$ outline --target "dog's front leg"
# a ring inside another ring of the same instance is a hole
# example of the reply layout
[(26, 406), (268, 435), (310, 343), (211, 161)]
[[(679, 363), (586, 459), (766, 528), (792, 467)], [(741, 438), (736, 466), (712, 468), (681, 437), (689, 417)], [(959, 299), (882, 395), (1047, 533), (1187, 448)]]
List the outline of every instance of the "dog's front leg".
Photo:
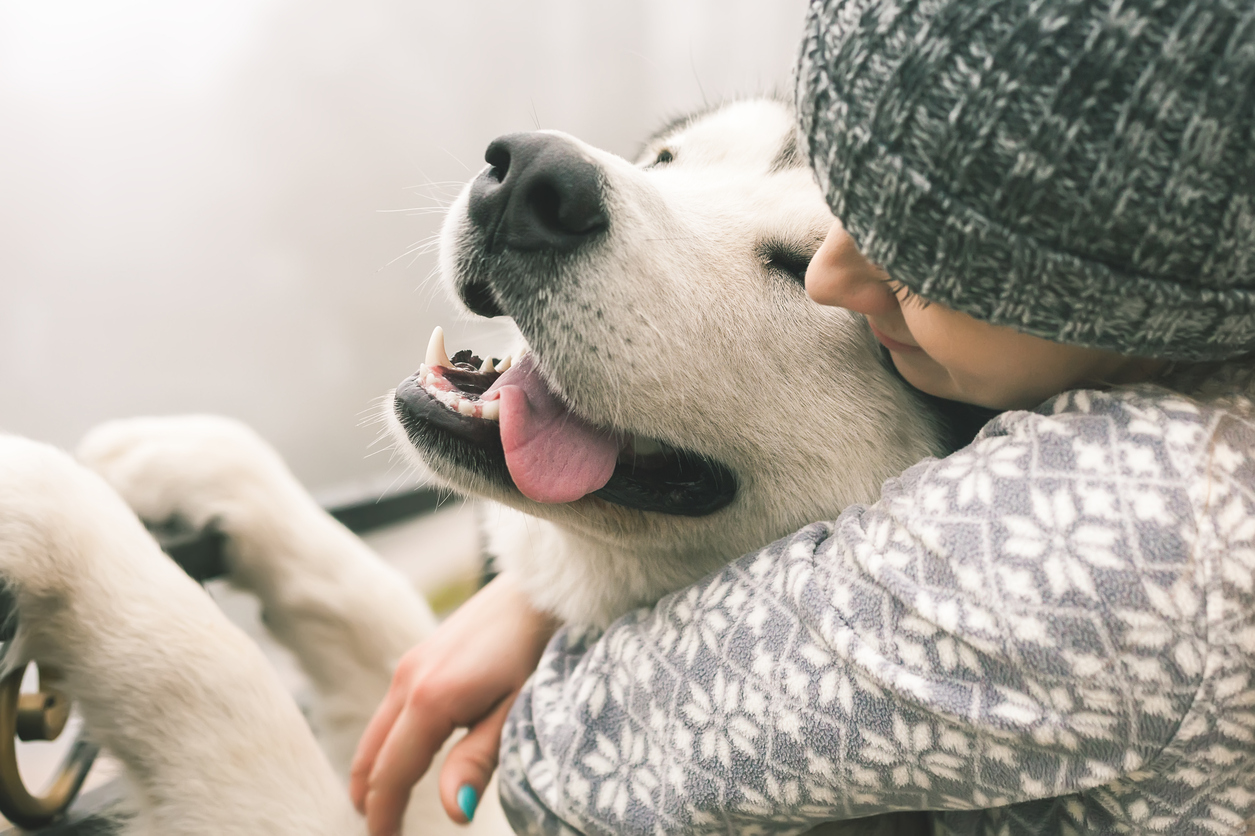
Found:
[(364, 830), (300, 713), (256, 646), (223, 616), (211, 599), (164, 555), (123, 501), (98, 477), (55, 449), (11, 436), (0, 436), (0, 575), (16, 601), (19, 629), (4, 658), (6, 671), (32, 660), (61, 671), (63, 687), (76, 702), (90, 735), (123, 763), (137, 812), (130, 829), (137, 834), (237, 836), (271, 834), (344, 836)]
[(264, 622), (273, 635), (294, 653), (315, 688), (314, 723), (335, 768), (344, 776), (361, 732), (386, 691), (398, 656), (428, 635), (435, 624), (431, 611), (407, 580), (316, 504), (273, 450), (247, 427), (227, 419), (203, 416), (123, 420), (103, 425), (92, 431), (79, 447), (79, 459), (106, 478), (144, 521), (160, 523), (178, 517), (196, 528), (215, 524), (226, 536), (226, 553), (231, 582), (259, 596)]

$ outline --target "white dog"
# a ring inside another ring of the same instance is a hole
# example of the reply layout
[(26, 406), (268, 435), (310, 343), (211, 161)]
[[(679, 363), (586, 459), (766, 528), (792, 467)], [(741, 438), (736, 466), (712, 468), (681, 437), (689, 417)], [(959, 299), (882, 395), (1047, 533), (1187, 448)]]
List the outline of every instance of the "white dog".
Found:
[[(525, 341), (511, 358), (447, 357), (438, 333), (419, 372), (399, 387), (389, 413), (396, 429), (440, 482), (509, 506), (488, 534), (500, 566), (518, 571), (537, 602), (571, 621), (601, 624), (815, 519), (876, 496), (884, 479), (946, 446), (944, 425), (882, 363), (870, 335), (854, 316), (807, 301), (801, 275), (832, 219), (794, 146), (790, 111), (777, 101), (740, 102), (676, 124), (659, 134), (636, 165), (557, 133), (506, 136), (488, 148), (489, 166), (453, 205), (444, 232), (441, 266), (461, 297), (479, 314), (513, 316)], [(135, 834), (363, 834), (341, 782), (358, 736), (387, 688), (395, 659), (434, 627), (430, 611), (406, 582), (314, 503), (270, 449), (250, 431), (220, 418), (118, 421), (91, 433), (78, 455), (99, 477), (49, 447), (0, 437), (0, 572), (16, 596), (20, 630), (5, 659), (9, 668), (32, 658), (61, 669), (92, 735), (120, 760), (131, 785)], [(204, 593), (161, 554), (134, 515), (155, 522), (178, 516), (195, 527), (213, 523), (227, 535), (231, 580), (259, 596), (267, 626), (298, 658), (316, 688), (315, 720), (322, 748), (256, 648), (223, 618)], [(416, 789), (405, 832), (432, 833), (451, 827), (438, 807), (433, 779)], [(505, 829), (488, 798), (472, 826), (480, 833)]]
[(649, 143), (636, 165), (562, 134), (550, 132), (504, 136), (489, 147), (486, 168), (452, 205), (442, 233), (441, 270), (471, 311), (513, 317), (527, 343), (509, 358), (446, 357), (442, 333), (434, 333), (425, 364), (395, 392), (394, 427), (445, 485), (516, 508), (488, 533), (501, 568), (516, 570), (536, 602), (567, 620), (599, 625), (707, 574), (731, 559), (850, 505), (875, 498), (884, 480), (944, 446), (936, 420), (880, 360), (878, 348), (860, 316), (809, 302), (802, 287), (806, 267), (833, 220), (795, 146), (791, 111), (779, 102), (753, 99), (674, 124)]

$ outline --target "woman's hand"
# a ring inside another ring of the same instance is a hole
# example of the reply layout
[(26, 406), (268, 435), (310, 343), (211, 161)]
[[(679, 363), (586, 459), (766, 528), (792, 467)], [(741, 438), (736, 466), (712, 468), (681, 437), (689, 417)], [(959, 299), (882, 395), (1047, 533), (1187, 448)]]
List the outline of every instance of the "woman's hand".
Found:
[(387, 694), (360, 740), (350, 775), (350, 794), (357, 809), (366, 816), (370, 836), (392, 836), (398, 832), (411, 789), (426, 771), (435, 755), (455, 728), (468, 727), (468, 734), (452, 748), (441, 771), (440, 798), (447, 813), (454, 821), (469, 821), (496, 765), (502, 728), (512, 702), (536, 664), (558, 624), (550, 615), (537, 611), (507, 573), (498, 576), (451, 615), (429, 639), (403, 655)]

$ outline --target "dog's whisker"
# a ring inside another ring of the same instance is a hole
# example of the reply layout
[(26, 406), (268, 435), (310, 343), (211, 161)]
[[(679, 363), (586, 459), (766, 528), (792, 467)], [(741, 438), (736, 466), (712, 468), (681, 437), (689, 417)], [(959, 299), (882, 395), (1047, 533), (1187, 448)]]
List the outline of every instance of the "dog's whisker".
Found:
[(438, 248), (439, 244), (439, 240), (434, 240), (414, 246), (407, 250), (406, 255), (412, 255), (416, 254), (423, 255), (431, 252)]
[[(434, 180), (428, 176), (425, 172), (420, 171), (420, 175), (424, 178), (424, 182), (402, 187), (407, 191), (413, 191), (421, 189), (429, 189), (444, 190), (455, 193), (460, 191), (465, 185), (465, 181), (444, 180), (440, 181)], [(449, 153), (446, 149), (445, 153)]]
[[(436, 264), (420, 282), (415, 291), (422, 291), (433, 281), (431, 280), (438, 278), (441, 269)], [(431, 295), (428, 295), (428, 305), (430, 306)]]
[(465, 185), (465, 181), (439, 181), (429, 180), (423, 183), (403, 187), (404, 189), (409, 190), (437, 188), (441, 188), (460, 191)]
[(411, 251), (414, 249), (431, 245), (439, 242), (441, 233), (437, 231), (413, 243), (407, 248), (407, 252)]
[(390, 493), (396, 488), (397, 484), (404, 482), (411, 474), (403, 472), (397, 477), (390, 483), (386, 492)]
[(429, 249), (420, 249), (409, 254), (411, 257), (406, 265), (406, 269), (412, 268), (417, 262), (421, 258), (429, 254), (432, 251)]
[(461, 165), (466, 169), (468, 173), (474, 174), (476, 172), (465, 164), (461, 159), (446, 148), (438, 146), (439, 150), (445, 153), (449, 156), (456, 162)]
[(359, 412), (358, 427), (368, 427), (375, 424), (382, 424), (387, 420), (384, 411), (392, 399), (391, 393), (371, 399), (370, 405)]
[(396, 214), (400, 213), (412, 216), (420, 216), (434, 214), (446, 214), (451, 203), (442, 205), (421, 207), (410, 207), (391, 209), (380, 209), (375, 211), (381, 214)]
[(440, 241), (440, 233), (438, 232), (412, 245), (400, 254), (389, 261), (384, 266), (385, 269), (403, 258), (412, 257), (407, 267), (412, 267), (415, 261), (420, 257), (427, 254), (438, 246)]
[(709, 109), (710, 105), (704, 87), (701, 82), (698, 72), (693, 52), (692, 44), (690, 41), (689, 48), (689, 58), (691, 70), (695, 81), (697, 85), (702, 98), (704, 108)]

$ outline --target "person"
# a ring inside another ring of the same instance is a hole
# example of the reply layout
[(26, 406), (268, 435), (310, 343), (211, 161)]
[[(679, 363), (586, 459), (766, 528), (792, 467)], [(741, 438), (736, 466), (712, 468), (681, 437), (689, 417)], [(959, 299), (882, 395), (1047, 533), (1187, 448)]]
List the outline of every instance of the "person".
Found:
[(350, 789), (375, 836), (396, 832), (407, 792), (454, 726), (471, 728), (449, 755), (440, 784), (448, 810), (469, 817), (501, 750), (501, 798), (514, 828), (527, 833), (797, 833), (823, 822), (901, 811), (927, 811), (937, 834), (1239, 833), (1255, 811), (1255, 410), (1248, 399), (1255, 337), (1255, 6), (1220, 0), (814, 0), (797, 73), (799, 136), (837, 222), (805, 277), (811, 298), (863, 313), (905, 380), (928, 394), (1005, 410), (958, 453), (922, 462), (884, 485), (881, 500), (807, 527), (594, 634), (555, 628), (501, 577), (406, 659), (359, 748)]

